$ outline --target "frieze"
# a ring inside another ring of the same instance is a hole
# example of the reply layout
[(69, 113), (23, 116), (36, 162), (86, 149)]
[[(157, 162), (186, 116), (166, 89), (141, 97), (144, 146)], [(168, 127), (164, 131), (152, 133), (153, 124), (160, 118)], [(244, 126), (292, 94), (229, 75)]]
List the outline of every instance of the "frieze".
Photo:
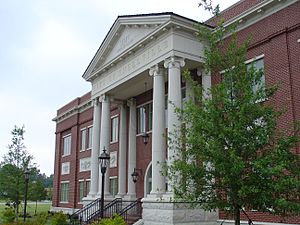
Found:
[(102, 77), (100, 76), (97, 80), (96, 79), (92, 85), (92, 89), (93, 93), (98, 92), (106, 88), (116, 82), (123, 79), (124, 78), (138, 69), (139, 69), (149, 62), (153, 61), (153, 60), (159, 56), (164, 52), (170, 47), (170, 41), (167, 39), (158, 43), (150, 48), (145, 50), (135, 57), (131, 59), (126, 63), (119, 68), (115, 70), (110, 73), (105, 75)]

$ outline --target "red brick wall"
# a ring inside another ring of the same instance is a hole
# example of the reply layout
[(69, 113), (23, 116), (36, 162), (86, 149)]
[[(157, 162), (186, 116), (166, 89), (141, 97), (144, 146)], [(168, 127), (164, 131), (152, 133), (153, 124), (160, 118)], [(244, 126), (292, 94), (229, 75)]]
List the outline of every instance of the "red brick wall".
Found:
[[(78, 205), (79, 199), (78, 184), (78, 180), (83, 179), (90, 179), (90, 171), (79, 172), (80, 165), (79, 164), (81, 158), (89, 157), (91, 153), (89, 149), (80, 153), (80, 148), (81, 128), (86, 127), (92, 125), (93, 111), (94, 109), (90, 108), (80, 113), (77, 113), (62, 121), (56, 124), (56, 138), (55, 161), (54, 181), (53, 190), (53, 198), (52, 205), (56, 207), (78, 208), (81, 205)], [(65, 106), (58, 110), (58, 115), (59, 115), (74, 107), (75, 107), (90, 99), (90, 93), (88, 93), (83, 96), (72, 101)], [(61, 181), (69, 181), (69, 203), (60, 203)], [(62, 139), (66, 134), (71, 134), (71, 154), (67, 156), (63, 156), (63, 143)], [(61, 175), (61, 164), (64, 162), (70, 162), (70, 174)]]
[[(300, 66), (299, 62), (300, 56), (300, 45), (297, 41), (300, 37), (300, 1), (256, 23), (249, 27), (238, 32), (238, 39), (240, 42), (245, 40), (250, 34), (252, 38), (251, 44), (247, 55), (248, 59), (264, 54), (265, 77), (267, 85), (278, 84), (279, 88), (274, 97), (268, 100), (267, 104), (272, 104), (278, 110), (284, 110), (283, 114), (279, 119), (278, 124), (279, 128), (287, 132), (291, 131), (293, 122), (295, 122), (300, 119), (300, 104), (298, 100), (300, 97), (300, 81), (299, 77), (300, 71)], [(249, 211), (248, 214), (253, 221), (273, 222), (300, 223), (300, 216), (296, 217), (282, 218), (266, 213)], [(220, 82), (219, 77), (213, 77), (213, 84)], [(224, 212), (220, 212), (220, 218), (224, 219), (226, 216)], [(243, 221), (247, 219), (245, 216), (242, 216)], [(299, 153), (299, 147), (296, 151)]]

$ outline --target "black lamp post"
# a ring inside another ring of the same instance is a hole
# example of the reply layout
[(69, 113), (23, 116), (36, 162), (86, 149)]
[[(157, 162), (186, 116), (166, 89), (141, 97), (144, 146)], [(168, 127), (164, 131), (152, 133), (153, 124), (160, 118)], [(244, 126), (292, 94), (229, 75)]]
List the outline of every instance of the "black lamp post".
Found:
[(106, 151), (105, 146), (103, 150), (103, 151), (99, 157), (99, 162), (101, 167), (102, 179), (101, 196), (101, 218), (103, 218), (104, 201), (104, 186), (105, 178), (105, 174), (110, 162), (110, 156)]
[(27, 168), (24, 173), (25, 179), (25, 188), (24, 203), (24, 212), (23, 219), (25, 223), (26, 217), (26, 213), (27, 201), (28, 185), (30, 172)]

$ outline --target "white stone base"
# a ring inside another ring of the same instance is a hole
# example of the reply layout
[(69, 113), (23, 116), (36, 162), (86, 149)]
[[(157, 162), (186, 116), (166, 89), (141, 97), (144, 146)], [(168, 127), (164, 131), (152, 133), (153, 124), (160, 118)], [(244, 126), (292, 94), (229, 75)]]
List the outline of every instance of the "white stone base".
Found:
[(144, 225), (217, 225), (218, 216), (218, 212), (207, 212), (199, 208), (200, 207), (195, 208), (191, 208), (189, 203), (177, 203), (164, 201), (160, 199), (156, 199), (156, 201), (153, 201), (153, 198), (145, 198), (142, 200), (143, 204), (143, 212), (142, 216)]
[(80, 209), (69, 208), (59, 207), (51, 207), (50, 210), (52, 212), (64, 212), (62, 213), (71, 215)]

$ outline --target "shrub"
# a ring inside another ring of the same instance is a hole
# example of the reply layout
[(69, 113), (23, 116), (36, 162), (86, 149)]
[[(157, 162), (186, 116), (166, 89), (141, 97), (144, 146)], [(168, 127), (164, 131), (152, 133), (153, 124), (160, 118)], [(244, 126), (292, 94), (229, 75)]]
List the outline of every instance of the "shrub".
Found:
[(92, 225), (126, 225), (125, 221), (124, 220), (121, 216), (117, 215), (115, 215), (114, 218), (111, 218), (103, 219), (97, 222), (92, 223)]
[(47, 222), (48, 218), (48, 214), (47, 212), (43, 212), (41, 213), (40, 213), (35, 217), (34, 218), (31, 222), (32, 225), (45, 225)]
[(14, 222), (16, 215), (15, 217), (15, 213), (13, 209), (9, 207), (6, 207), (2, 213), (1, 217), (2, 221), (5, 225), (5, 223), (10, 223)]
[(67, 219), (67, 215), (66, 215), (61, 212), (56, 212), (58, 213), (54, 213), (54, 216), (53, 214), (51, 225), (68, 225)]

